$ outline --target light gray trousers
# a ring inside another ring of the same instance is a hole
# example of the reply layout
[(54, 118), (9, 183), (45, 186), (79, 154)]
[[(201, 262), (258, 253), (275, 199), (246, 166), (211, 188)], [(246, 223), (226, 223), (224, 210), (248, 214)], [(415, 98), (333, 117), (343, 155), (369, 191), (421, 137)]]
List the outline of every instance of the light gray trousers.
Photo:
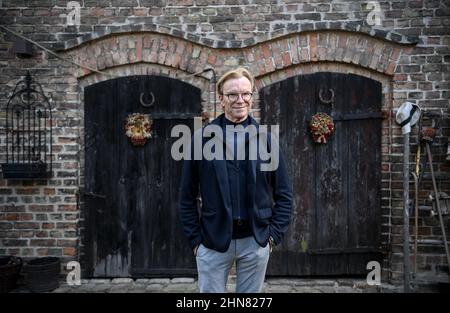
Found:
[(199, 290), (203, 293), (223, 293), (227, 292), (226, 286), (229, 273), (234, 261), (236, 261), (236, 293), (258, 293), (262, 291), (267, 266), (270, 252), (269, 244), (262, 248), (255, 240), (253, 236), (244, 238), (232, 240), (227, 251), (223, 253), (207, 248), (201, 244), (197, 251), (196, 259), (197, 265)]

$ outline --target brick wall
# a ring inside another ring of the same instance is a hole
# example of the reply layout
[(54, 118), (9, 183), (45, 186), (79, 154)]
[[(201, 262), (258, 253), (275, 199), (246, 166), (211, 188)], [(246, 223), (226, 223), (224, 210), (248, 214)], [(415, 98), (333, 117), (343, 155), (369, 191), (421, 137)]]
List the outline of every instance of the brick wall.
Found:
[[(210, 73), (186, 77), (207, 67), (213, 67), (218, 75), (238, 65), (247, 66), (256, 75), (258, 89), (292, 76), (322, 71), (354, 73), (380, 81), (383, 87), (383, 110), (387, 118), (383, 120), (382, 157), (382, 230), (385, 259), (383, 266), (384, 277), (397, 283), (402, 277), (403, 206), (402, 199), (402, 135), (393, 118), (396, 109), (406, 100), (412, 101), (429, 110), (448, 109), (450, 89), (449, 17), (450, 3), (443, 0), (379, 1), (382, 14), (381, 26), (369, 26), (366, 19), (372, 11), (364, 1), (345, 1), (201, 0), (138, 0), (80, 1), (80, 26), (68, 26), (65, 17), (72, 10), (66, 8), (68, 1), (52, 0), (3, 0), (0, 10), (1, 24), (32, 39), (68, 59), (106, 73), (100, 74), (64, 61), (35, 47), (33, 58), (19, 58), (12, 51), (12, 34), (2, 30), (0, 36), (0, 106), (4, 106), (17, 80), (29, 69), (51, 96), (56, 127), (53, 177), (47, 181), (14, 182), (0, 179), (0, 254), (15, 254), (27, 257), (50, 255), (60, 256), (67, 260), (80, 257), (82, 219), (78, 196), (83, 184), (83, 88), (93, 83), (115, 77), (138, 74), (157, 74), (178, 78), (202, 89), (203, 111), (212, 118), (214, 109), (211, 99), (213, 92)], [(429, 176), (425, 175), (420, 196), (420, 239), (419, 272), (431, 275), (445, 273), (446, 262), (438, 220), (430, 215), (430, 203), (427, 197), (432, 188)], [(446, 160), (448, 129), (448, 121), (444, 120), (433, 149), (439, 181), (438, 188), (450, 194), (449, 164)], [(411, 163), (418, 143), (412, 136)], [(4, 154), (4, 127), (0, 139), (0, 152)], [(259, 116), (257, 98), (255, 116)]]

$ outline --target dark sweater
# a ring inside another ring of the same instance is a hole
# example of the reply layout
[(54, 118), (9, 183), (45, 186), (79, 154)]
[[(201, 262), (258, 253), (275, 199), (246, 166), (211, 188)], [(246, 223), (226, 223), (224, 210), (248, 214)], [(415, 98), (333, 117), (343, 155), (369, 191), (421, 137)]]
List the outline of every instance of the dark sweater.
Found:
[[(248, 167), (248, 134), (242, 133), (238, 134), (238, 130), (230, 132), (225, 130), (227, 125), (235, 126), (241, 124), (244, 128), (247, 127), (249, 122), (248, 118), (241, 123), (234, 123), (225, 118), (222, 126), (224, 131), (224, 136), (225, 142), (230, 136), (234, 136), (234, 140), (228, 140), (228, 142), (234, 144), (233, 159), (227, 159), (226, 161), (230, 194), (232, 207), (233, 219), (233, 233), (232, 238), (234, 239), (247, 237), (252, 235), (250, 224), (249, 224), (247, 183)], [(245, 146), (245, 153), (241, 156), (245, 156), (244, 160), (238, 160), (238, 145), (243, 154)]]

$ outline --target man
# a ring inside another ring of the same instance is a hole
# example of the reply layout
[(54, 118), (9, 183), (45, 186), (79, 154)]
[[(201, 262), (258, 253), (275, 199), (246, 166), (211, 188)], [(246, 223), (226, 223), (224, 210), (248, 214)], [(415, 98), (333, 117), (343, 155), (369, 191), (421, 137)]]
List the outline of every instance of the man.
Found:
[[(231, 267), (236, 261), (236, 292), (261, 292), (270, 252), (273, 246), (281, 242), (282, 238), (288, 227), (292, 212), (292, 186), (286, 170), (286, 166), (281, 154), (275, 156), (279, 159), (277, 168), (270, 171), (261, 171), (262, 160), (259, 156), (253, 159), (249, 157), (250, 133), (243, 130), (252, 126), (259, 130), (259, 125), (249, 114), (252, 104), (252, 95), (254, 88), (254, 79), (246, 69), (238, 68), (223, 75), (217, 83), (217, 89), (224, 113), (210, 123), (223, 129), (224, 157), (212, 159), (208, 158), (185, 160), (182, 174), (179, 206), (181, 221), (196, 258), (200, 292), (226, 292), (226, 284)], [(267, 148), (275, 151), (276, 139), (266, 133), (265, 142)], [(238, 157), (239, 147), (245, 147), (245, 157)], [(198, 194), (201, 198), (201, 208), (197, 208)]]

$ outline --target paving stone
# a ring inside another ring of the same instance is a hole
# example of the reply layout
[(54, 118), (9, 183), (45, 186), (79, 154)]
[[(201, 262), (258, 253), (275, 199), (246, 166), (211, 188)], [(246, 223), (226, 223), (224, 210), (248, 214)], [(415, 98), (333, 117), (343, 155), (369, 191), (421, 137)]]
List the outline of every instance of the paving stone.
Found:
[(83, 285), (77, 286), (70, 286), (62, 287), (66, 290), (63, 292), (68, 293), (83, 293), (90, 292), (87, 287), (87, 284)]
[(296, 286), (313, 287), (317, 285), (315, 280), (307, 279), (292, 279), (292, 280), (289, 285)]
[(403, 292), (403, 287), (390, 285), (386, 284), (381, 284), (381, 286), (376, 287), (379, 288), (380, 288), (381, 292), (386, 293), (394, 293)]
[(136, 285), (129, 288), (124, 292), (128, 293), (144, 293), (146, 292), (145, 285), (141, 285), (143, 284), (139, 285)]
[(66, 285), (66, 289), (67, 288), (71, 290), (75, 290), (74, 291), (86, 289), (88, 286), (92, 286), (88, 284), (82, 284), (80, 285), (70, 285), (72, 286)]
[(314, 283), (310, 280), (300, 279), (292, 279), (291, 284), (293, 286), (312, 286), (313, 284)]
[(109, 284), (95, 284), (92, 289), (92, 292), (105, 293), (111, 288), (111, 285)]
[(338, 279), (337, 282), (339, 286), (353, 287), (355, 284), (355, 282), (351, 280), (347, 279)]
[(195, 281), (195, 279), (193, 278), (174, 278), (169, 282), (172, 284), (181, 284), (179, 283), (185, 284), (194, 283)]
[(135, 282), (135, 284), (150, 284), (150, 279), (137, 279)]
[(170, 279), (166, 278), (152, 278), (154, 279), (150, 279), (149, 283), (152, 284), (168, 284), (170, 283)]
[(90, 281), (89, 279), (89, 284), (104, 284), (111, 283), (111, 279), (91, 279)]
[(335, 292), (338, 293), (362, 293), (362, 290), (347, 286), (340, 286), (339, 288), (335, 289)]
[(334, 280), (313, 280), (312, 282), (312, 286), (334, 286), (336, 283), (336, 281)]
[(358, 289), (361, 290), (362, 293), (381, 293), (382, 291), (378, 288), (366, 288), (362, 289)]
[(71, 287), (67, 286), (61, 286), (63, 287), (56, 288), (56, 289), (51, 292), (55, 293), (67, 293), (69, 288)]
[(198, 290), (197, 286), (194, 284), (171, 284), (164, 288), (164, 291), (169, 292), (179, 292), (181, 293), (197, 292)]
[(112, 293), (125, 293), (129, 287), (130, 286), (128, 286), (124, 284), (115, 284), (117, 285), (113, 285), (107, 292)]
[(353, 287), (360, 289), (370, 288), (377, 287), (375, 286), (370, 286), (367, 282), (366, 280), (355, 280), (357, 281), (353, 281)]
[(262, 292), (269, 293), (289, 293), (293, 291), (293, 287), (291, 286), (275, 285), (271, 285), (273, 286), (269, 286)]
[(146, 286), (145, 290), (148, 292), (153, 292), (162, 291), (162, 290), (164, 287), (164, 285), (155, 283), (153, 284), (149, 284), (151, 285)]
[(267, 279), (266, 282), (270, 285), (275, 285), (290, 286), (294, 285), (294, 282), (292, 280), (286, 279)]
[(131, 278), (115, 278), (110, 282), (113, 284), (123, 284), (132, 283), (133, 281), (133, 279)]
[(318, 290), (321, 293), (336, 293), (338, 289), (333, 286), (319, 286), (314, 289)]
[(320, 291), (314, 288), (305, 286), (294, 286), (292, 292), (301, 293), (320, 293)]
[[(71, 285), (72, 289), (82, 291), (90, 292), (98, 285), (91, 283), (86, 283), (88, 284), (83, 284), (79, 286), (72, 286)], [(110, 287), (112, 285), (108, 284), (102, 284)]]

